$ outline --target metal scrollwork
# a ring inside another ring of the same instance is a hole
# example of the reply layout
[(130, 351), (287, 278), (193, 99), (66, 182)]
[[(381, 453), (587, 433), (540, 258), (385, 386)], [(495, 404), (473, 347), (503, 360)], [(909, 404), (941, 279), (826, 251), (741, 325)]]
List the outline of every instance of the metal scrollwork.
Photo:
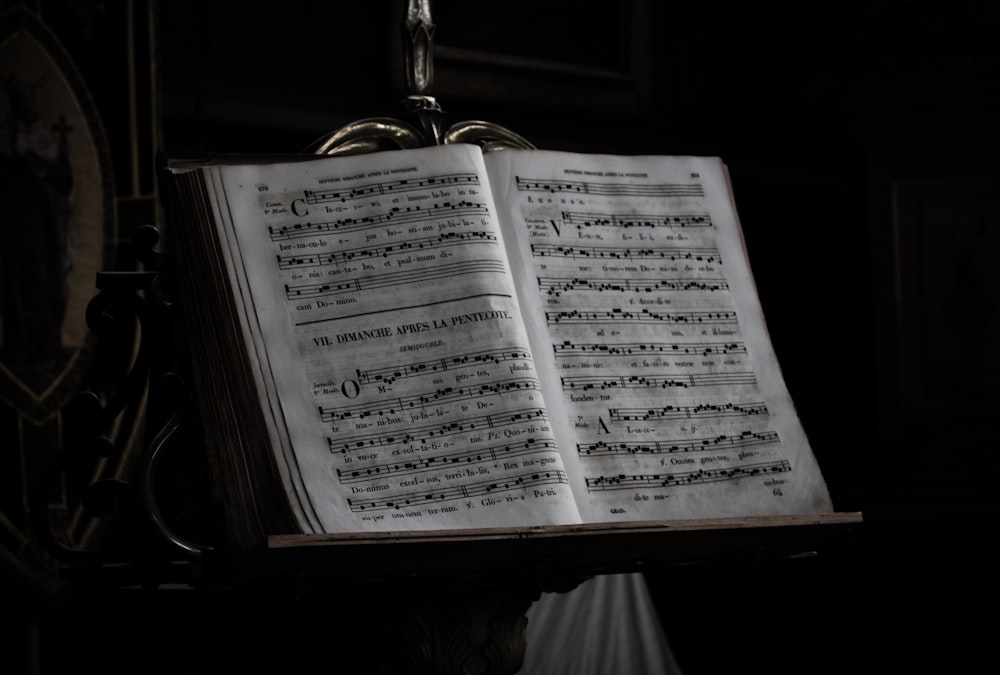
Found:
[[(131, 241), (132, 254), (147, 267), (141, 270), (99, 272), (97, 276), (98, 293), (89, 302), (86, 315), (88, 327), (103, 338), (127, 344), (136, 333), (139, 340), (119, 380), (105, 383), (108, 391), (85, 390), (66, 410), (85, 422), (79, 434), (55, 455), (31, 491), (31, 514), (34, 533), (46, 551), (58, 561), (85, 567), (109, 563), (115, 570), (134, 572), (137, 561), (163, 559), (164, 551), (155, 552), (165, 540), (192, 554), (198, 547), (173, 533), (156, 503), (153, 480), (164, 449), (181, 426), (187, 403), (184, 394), (186, 387), (177, 375), (156, 373), (158, 365), (169, 351), (171, 296), (163, 287), (162, 254), (154, 248), (160, 235), (154, 226), (139, 227)], [(81, 517), (109, 523), (98, 536), (76, 537), (67, 535), (50, 516), (51, 505), (67, 498), (67, 484), (78, 482), (80, 476), (91, 476), (91, 482), (73, 491)], [(130, 434), (118, 439), (113, 432), (125, 415), (133, 415), (147, 425), (156, 424), (149, 407), (150, 396), (163, 398), (172, 389), (174, 400), (165, 403), (174, 409), (150, 445)]]
[(409, 94), (400, 104), (401, 118), (377, 117), (362, 119), (347, 125), (311, 145), (306, 151), (314, 154), (331, 155), (347, 155), (458, 143), (478, 144), (485, 152), (507, 149), (535, 149), (534, 145), (522, 136), (504, 127), (487, 121), (473, 120), (456, 123), (443, 130), (443, 109), (430, 93), (433, 81), (433, 36), (435, 27), (432, 19), (429, 0), (409, 0), (406, 17), (401, 26), (403, 38), (404, 71)]
[(388, 117), (374, 117), (360, 120), (347, 125), (316, 143), (308, 151), (315, 154), (330, 155), (339, 155), (362, 154), (384, 150), (394, 150), (420, 147), (425, 145), (423, 133), (415, 127), (401, 120)]
[(446, 132), (444, 136), (444, 143), (475, 143), (481, 145), (486, 152), (505, 149), (533, 149), (535, 146), (522, 136), (504, 127), (489, 122), (473, 120), (453, 124)]
[[(81, 393), (67, 410), (85, 422), (80, 434), (52, 459), (48, 470), (42, 473), (33, 489), (31, 514), (36, 535), (49, 553), (61, 561), (101, 560), (108, 551), (101, 546), (90, 547), (55, 529), (59, 525), (51, 520), (51, 505), (59, 501), (67, 476), (85, 472), (90, 473), (101, 463), (120, 463), (124, 461), (123, 449), (117, 446), (110, 433), (116, 419), (130, 405), (144, 398), (150, 353), (149, 344), (140, 344), (123, 379), (110, 396), (89, 390)], [(99, 292), (87, 307), (87, 323), (92, 330), (103, 336), (114, 336), (117, 331), (131, 331), (136, 319), (142, 326), (151, 320), (151, 308), (138, 293), (150, 287), (154, 273), (142, 272), (102, 273), (98, 279)], [(133, 497), (130, 484), (119, 476), (103, 476), (83, 487), (78, 499), (84, 516), (99, 519), (108, 518), (122, 506), (126, 518), (135, 512), (127, 504)]]

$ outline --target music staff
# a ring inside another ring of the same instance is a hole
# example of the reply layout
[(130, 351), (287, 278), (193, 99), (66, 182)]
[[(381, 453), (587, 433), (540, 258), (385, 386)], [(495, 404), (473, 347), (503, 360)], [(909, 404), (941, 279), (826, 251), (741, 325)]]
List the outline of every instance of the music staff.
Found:
[(531, 356), (526, 349), (514, 347), (458, 355), (442, 359), (436, 359), (406, 365), (356, 371), (359, 382), (368, 384), (379, 383), (392, 383), (399, 379), (444, 371), (450, 368), (459, 368), (484, 364), (490, 364), (495, 365), (508, 360), (525, 361), (531, 361)]
[(455, 262), (438, 265), (432, 268), (388, 273), (366, 277), (314, 284), (284, 285), (285, 295), (288, 300), (293, 300), (367, 290), (394, 286), (407, 285), (470, 274), (495, 273), (502, 273), (507, 269), (502, 261), (487, 259)]
[(687, 355), (697, 355), (701, 356), (735, 354), (747, 354), (747, 348), (743, 342), (667, 343), (574, 343), (570, 341), (564, 341), (560, 344), (553, 344), (553, 349), (556, 356), (626, 356), (660, 354)]
[(564, 223), (577, 225), (578, 227), (607, 226), (623, 228), (643, 227), (648, 228), (670, 227), (675, 228), (692, 228), (713, 227), (712, 223), (708, 215), (646, 215), (632, 214), (624, 216), (613, 214), (596, 214), (567, 211), (562, 213), (562, 219)]
[(694, 279), (642, 279), (638, 280), (618, 279), (600, 279), (596, 280), (577, 278), (568, 279), (548, 277), (537, 277), (539, 289), (550, 296), (559, 296), (562, 292), (578, 290), (647, 293), (657, 291), (708, 291), (729, 290), (728, 282), (721, 279), (698, 280)]
[(677, 472), (662, 474), (651, 474), (603, 476), (585, 478), (587, 491), (628, 490), (640, 488), (657, 488), (733, 480), (757, 476), (790, 472), (792, 467), (786, 459), (780, 461), (746, 465), (725, 469), (702, 469), (686, 472)]
[(383, 258), (391, 254), (427, 250), (464, 245), (474, 241), (498, 245), (495, 234), (487, 232), (451, 232), (433, 236), (381, 247), (346, 249), (328, 253), (309, 255), (276, 255), (279, 269), (307, 268), (341, 264), (357, 259)]
[(698, 438), (682, 442), (674, 441), (655, 441), (647, 443), (610, 443), (600, 442), (585, 444), (577, 444), (577, 453), (582, 456), (652, 455), (710, 451), (722, 449), (732, 449), (774, 444), (779, 442), (779, 435), (773, 431), (756, 432), (747, 430), (736, 434), (724, 434), (712, 437)]
[(622, 323), (659, 323), (700, 325), (709, 324), (737, 324), (737, 316), (735, 312), (694, 312), (662, 313), (654, 312), (644, 309), (634, 312), (616, 308), (606, 311), (584, 311), (578, 310), (545, 312), (546, 322), (550, 325), (562, 323), (566, 324), (581, 323), (587, 324)]
[(537, 391), (541, 388), (536, 378), (512, 378), (482, 385), (466, 387), (444, 387), (431, 393), (381, 400), (375, 403), (352, 406), (319, 407), (321, 421), (325, 423), (355, 419), (363, 419), (373, 416), (383, 416), (393, 415), (434, 404), (460, 400), (477, 400), (490, 396), (497, 396), (516, 391)]
[(398, 509), (419, 506), (423, 504), (523, 490), (532, 487), (557, 484), (568, 484), (567, 475), (562, 470), (527, 473), (501, 480), (485, 481), (449, 488), (416, 491), (389, 498), (351, 499), (347, 500), (351, 510), (357, 512), (368, 510)]
[(345, 453), (349, 451), (373, 447), (412, 443), (417, 441), (424, 445), (429, 440), (451, 435), (528, 423), (534, 421), (547, 421), (547, 413), (542, 409), (531, 408), (469, 418), (460, 422), (442, 423), (434, 423), (420, 427), (412, 427), (404, 434), (386, 434), (382, 432), (351, 437), (339, 440), (327, 438), (330, 453), (337, 452)]
[(555, 441), (530, 439), (522, 443), (499, 445), (477, 450), (470, 450), (444, 455), (383, 464), (362, 469), (337, 469), (336, 473), (341, 483), (346, 484), (365, 481), (391, 475), (408, 475), (445, 468), (450, 468), (456, 465), (472, 465), (485, 462), (495, 462), (519, 456), (547, 452), (556, 453)]
[(669, 405), (654, 409), (642, 408), (619, 408), (609, 409), (609, 418), (614, 422), (643, 421), (657, 421), (698, 418), (717, 418), (726, 417), (768, 415), (768, 410), (765, 404), (761, 402), (740, 404), (733, 403), (717, 404), (679, 405)]
[(616, 376), (611, 378), (599, 376), (582, 376), (560, 377), (563, 390), (572, 391), (602, 390), (628, 388), (683, 388), (703, 386), (715, 386), (724, 384), (749, 385), (757, 383), (753, 372), (721, 372), (719, 373), (698, 373), (682, 375), (670, 375), (661, 377), (651, 376)]
[(369, 184), (342, 190), (326, 190), (304, 191), (305, 203), (314, 204), (336, 201), (344, 202), (355, 199), (416, 190), (424, 190), (436, 187), (445, 187), (453, 185), (463, 185), (476, 186), (480, 184), (478, 176), (474, 174), (451, 174), (416, 180), (404, 180)]
[(309, 222), (267, 228), (271, 241), (282, 241), (296, 238), (311, 237), (333, 232), (353, 232), (371, 229), (387, 224), (405, 224), (413, 222), (421, 222), (460, 216), (484, 216), (488, 214), (488, 209), (484, 204), (462, 201), (453, 204), (449, 202), (434, 205), (428, 208), (418, 207), (393, 207), (387, 212), (356, 218), (345, 218), (332, 221), (313, 223)]
[(560, 257), (578, 259), (587, 259), (600, 258), (632, 260), (637, 259), (655, 259), (673, 261), (683, 260), (696, 262), (717, 263), (722, 264), (721, 255), (716, 247), (673, 248), (665, 249), (637, 249), (626, 247), (587, 247), (567, 246), (535, 243), (530, 246), (535, 257)]
[(611, 196), (691, 197), (702, 197), (704, 193), (701, 184), (653, 184), (609, 183), (582, 181), (544, 180), (515, 177), (515, 183), (518, 191), (528, 191), (553, 193), (558, 192)]

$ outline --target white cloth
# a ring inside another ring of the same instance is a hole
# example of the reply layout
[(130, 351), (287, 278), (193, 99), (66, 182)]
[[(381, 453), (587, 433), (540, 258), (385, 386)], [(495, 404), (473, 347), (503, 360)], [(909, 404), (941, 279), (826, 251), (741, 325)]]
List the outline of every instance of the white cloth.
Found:
[(563, 673), (577, 675), (680, 675), (680, 671), (664, 633), (644, 579), (640, 573), (596, 576), (567, 593), (546, 593), (528, 609), (525, 662), (518, 675), (557, 675)]

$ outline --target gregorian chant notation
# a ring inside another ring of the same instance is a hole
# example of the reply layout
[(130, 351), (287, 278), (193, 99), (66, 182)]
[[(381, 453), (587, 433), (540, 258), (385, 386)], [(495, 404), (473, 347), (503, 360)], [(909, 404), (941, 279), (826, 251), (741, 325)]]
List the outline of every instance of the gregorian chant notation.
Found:
[(292, 300), (363, 291), (371, 289), (413, 284), (471, 274), (475, 275), (487, 273), (502, 273), (507, 269), (501, 260), (472, 260), (441, 264), (425, 269), (402, 271), (314, 284), (284, 285), (286, 298)]
[(641, 488), (654, 488), (733, 480), (771, 474), (791, 472), (791, 465), (787, 460), (747, 465), (723, 469), (701, 469), (693, 471), (658, 474), (651, 474), (603, 476), (585, 478), (587, 491), (626, 490)]
[(430, 393), (380, 400), (374, 403), (353, 406), (319, 407), (321, 422), (333, 422), (351, 419), (363, 419), (373, 416), (391, 416), (430, 405), (459, 400), (480, 400), (489, 396), (497, 396), (516, 391), (538, 391), (540, 387), (537, 378), (512, 378), (491, 383), (467, 387), (444, 387)]
[(657, 291), (709, 291), (728, 290), (728, 283), (721, 279), (698, 280), (692, 279), (641, 279), (637, 280), (621, 279), (591, 279), (575, 278), (569, 279), (545, 277), (537, 277), (540, 290), (551, 296), (557, 296), (566, 291), (598, 291), (645, 293)]
[(344, 452), (372, 447), (412, 443), (417, 442), (425, 445), (428, 441), (452, 435), (473, 432), (479, 430), (523, 424), (533, 421), (547, 421), (546, 412), (541, 409), (531, 408), (463, 419), (461, 422), (433, 423), (423, 426), (410, 426), (406, 433), (394, 434), (382, 432), (336, 440), (328, 437), (328, 446), (331, 452)]
[(711, 263), (722, 263), (721, 257), (717, 248), (713, 247), (705, 247), (658, 249), (638, 249), (626, 247), (588, 247), (568, 246), (531, 243), (531, 251), (535, 257), (560, 257), (578, 259), (606, 258), (611, 259), (653, 259), (673, 261), (680, 260)]
[(659, 388), (663, 389), (726, 385), (751, 385), (756, 383), (756, 378), (753, 372), (720, 372), (718, 373), (699, 373), (679, 375), (657, 376), (573, 376), (561, 377), (562, 389), (569, 391), (577, 391), (640, 388)]
[(305, 191), (305, 201), (310, 204), (316, 204), (335, 201), (344, 202), (355, 199), (387, 194), (457, 185), (464, 185), (475, 186), (480, 184), (478, 176), (474, 174), (450, 174), (417, 180), (405, 180), (376, 183), (358, 186), (350, 189)]
[(342, 264), (357, 259), (383, 258), (393, 254), (430, 250), (479, 242), (498, 245), (496, 237), (492, 232), (449, 232), (435, 236), (412, 240), (393, 245), (367, 248), (346, 249), (328, 253), (309, 255), (276, 255), (279, 269), (307, 268)]
[(779, 443), (779, 435), (773, 431), (754, 432), (750, 429), (736, 434), (725, 434), (711, 437), (699, 438), (682, 441), (656, 441), (645, 443), (609, 443), (601, 442), (586, 444), (577, 444), (577, 453), (582, 456), (649, 455), (682, 453), (744, 448)]
[(358, 218), (344, 218), (330, 221), (299, 223), (277, 227), (268, 227), (271, 241), (282, 241), (296, 238), (311, 237), (334, 232), (349, 232), (362, 231), (388, 224), (403, 224), (462, 216), (483, 216), (489, 213), (487, 207), (483, 204), (462, 201), (455, 203), (447, 202), (433, 205), (427, 208), (419, 207), (393, 207), (388, 211)]
[(528, 488), (556, 484), (568, 484), (568, 479), (564, 471), (554, 470), (550, 471), (527, 473), (496, 481), (489, 480), (448, 488), (412, 492), (390, 498), (347, 499), (351, 510), (357, 512), (369, 510), (401, 509), (430, 503), (524, 490)]
[(646, 215), (632, 214), (628, 215), (606, 214), (598, 214), (566, 211), (562, 213), (562, 222), (580, 227), (603, 226), (610, 226), (622, 228), (631, 228), (635, 227), (654, 228), (666, 227), (677, 228), (693, 228), (712, 227), (712, 223), (708, 215)]
[(500, 349), (456, 355), (442, 359), (436, 359), (399, 366), (375, 369), (357, 370), (358, 379), (360, 383), (370, 384), (379, 383), (390, 383), (403, 378), (429, 374), (447, 370), (451, 368), (460, 368), (482, 364), (497, 364), (507, 361), (530, 361), (531, 357), (527, 349), (515, 347), (507, 349)]
[(557, 356), (626, 356), (660, 354), (687, 355), (708, 355), (747, 354), (747, 349), (743, 342), (669, 343), (574, 343), (570, 341), (564, 341), (560, 344), (553, 344), (553, 350)]
[(703, 196), (703, 187), (699, 184), (651, 184), (615, 183), (580, 181), (546, 180), (515, 177), (516, 188), (521, 191), (550, 192), (548, 193), (563, 192), (609, 196), (695, 197)]
[(707, 324), (737, 324), (737, 316), (735, 312), (689, 312), (667, 313), (652, 312), (645, 309), (633, 312), (615, 308), (607, 311), (549, 311), (545, 313), (547, 324), (572, 323), (600, 324), (609, 323), (645, 323), (692, 324), (696, 325)]
[(655, 421), (698, 418), (708, 418), (768, 415), (767, 405), (760, 402), (738, 404), (736, 403), (685, 405), (669, 405), (654, 409), (628, 408), (617, 408), (609, 409), (609, 418), (615, 422), (640, 421)]
[[(530, 439), (522, 443), (499, 445), (483, 449), (462, 451), (446, 455), (414, 459), (406, 461), (387, 463), (360, 469), (337, 469), (337, 475), (342, 483), (362, 482), (389, 475), (406, 475), (447, 468), (452, 468), (456, 465), (473, 465), (486, 462), (495, 462), (523, 455), (532, 455), (540, 453), (556, 453), (556, 446), (554, 441), (546, 439)], [(556, 459), (542, 457), (537, 461), (541, 464), (554, 462)]]

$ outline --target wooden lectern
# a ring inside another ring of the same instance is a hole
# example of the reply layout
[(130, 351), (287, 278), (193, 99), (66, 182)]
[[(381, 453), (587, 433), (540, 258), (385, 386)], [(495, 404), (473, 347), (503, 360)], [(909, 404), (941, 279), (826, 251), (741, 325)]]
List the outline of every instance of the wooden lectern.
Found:
[[(702, 563), (801, 554), (862, 521), (858, 513), (634, 523), (630, 525), (566, 526), (491, 530), (378, 534), (271, 536), (259, 549), (236, 555), (227, 550), (202, 484), (204, 465), (199, 453), (195, 407), (171, 354), (169, 265), (154, 248), (158, 234), (151, 228), (139, 232), (134, 251), (146, 268), (143, 272), (102, 273), (87, 317), (95, 330), (108, 328), (110, 316), (137, 316), (143, 331), (142, 344), (117, 395), (102, 404), (96, 395), (88, 399), (95, 422), (93, 435), (75, 451), (60, 457), (46, 481), (69, 473), (81, 458), (115, 452), (102, 441), (102, 425), (111, 424), (127, 403), (144, 396), (147, 381), (151, 405), (163, 413), (151, 415), (147, 423), (161, 428), (125, 477), (91, 484), (80, 496), (88, 513), (97, 517), (124, 510), (115, 527), (124, 530), (127, 544), (108, 550), (77, 550), (60, 540), (46, 514), (52, 485), (36, 490), (32, 512), (40, 539), (61, 563), (67, 580), (86, 586), (159, 588), (178, 584), (213, 589), (275, 590), (290, 598), (320, 598), (350, 610), (351, 630), (339, 639), (366, 656), (356, 662), (372, 673), (509, 674), (519, 671), (525, 655), (525, 613), (543, 592), (567, 592), (592, 576)], [(399, 117), (374, 117), (354, 122), (315, 142), (307, 151), (320, 154), (343, 155), (453, 143), (476, 143), (486, 151), (534, 147), (528, 140), (505, 128), (481, 120), (444, 126), (442, 110), (431, 94), (433, 27), (428, 2), (411, 1), (403, 24), (405, 67), (409, 92)], [(188, 487), (178, 506), (178, 481)]]

